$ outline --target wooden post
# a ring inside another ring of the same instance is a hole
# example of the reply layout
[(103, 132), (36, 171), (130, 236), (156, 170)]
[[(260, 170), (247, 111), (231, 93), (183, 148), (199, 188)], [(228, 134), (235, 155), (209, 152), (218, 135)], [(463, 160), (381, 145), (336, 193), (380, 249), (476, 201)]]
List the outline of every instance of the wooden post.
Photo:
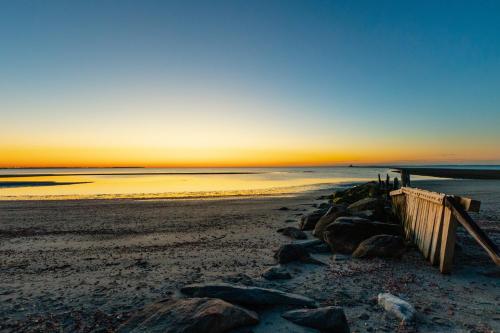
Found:
[(443, 223), (442, 230), (441, 242), (440, 257), (440, 269), (441, 273), (450, 273), (452, 267), (454, 255), (456, 235), (457, 222), (450, 208), (445, 207)]
[(378, 175), (378, 179), (379, 189), (382, 189), (382, 183), (381, 178), (379, 173)]
[(408, 171), (404, 169), (401, 169), (401, 174), (402, 186), (405, 187), (409, 187), (410, 185), (410, 177)]
[(397, 177), (395, 177), (394, 180), (394, 188), (393, 186), (394, 190), (400, 189), (399, 188), (399, 181)]

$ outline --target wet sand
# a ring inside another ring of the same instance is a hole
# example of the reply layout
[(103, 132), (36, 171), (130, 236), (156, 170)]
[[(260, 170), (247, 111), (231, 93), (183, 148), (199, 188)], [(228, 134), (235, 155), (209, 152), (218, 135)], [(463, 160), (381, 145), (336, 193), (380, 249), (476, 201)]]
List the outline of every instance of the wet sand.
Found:
[[(317, 258), (329, 264), (325, 267), (292, 263), (293, 280), (270, 282), (259, 277), (262, 271), (276, 262), (273, 258), (274, 249), (292, 240), (277, 233), (277, 229), (287, 225), (294, 226), (301, 215), (314, 209), (313, 205), (322, 203), (315, 198), (332, 191), (315, 191), (287, 197), (273, 197), (191, 200), (85, 200), (63, 201), (0, 201), (0, 331), (53, 331), (63, 327), (77, 327), (83, 331), (98, 331), (103, 328), (114, 328), (127, 317), (129, 312), (155, 300), (175, 296), (179, 287), (189, 283), (219, 280), (269, 287), (303, 294), (318, 300), (322, 305), (333, 304), (343, 306), (353, 332), (392, 332), (398, 329), (398, 321), (385, 313), (374, 301), (378, 293), (386, 291), (403, 296), (415, 305), (418, 311), (417, 328), (419, 332), (500, 332), (500, 284), (496, 268), (481, 248), (463, 230), (459, 230), (459, 246), (453, 275), (445, 276), (427, 263), (416, 250), (409, 250), (401, 260), (355, 260), (329, 254), (315, 254)], [(474, 217), (496, 243), (500, 244), (499, 192), (488, 189), (487, 181), (453, 181), (421, 182), (422, 187), (452, 194), (468, 195), (483, 202), (482, 212)], [(261, 312), (261, 323), (253, 332), (316, 332), (280, 319), (278, 309)]]

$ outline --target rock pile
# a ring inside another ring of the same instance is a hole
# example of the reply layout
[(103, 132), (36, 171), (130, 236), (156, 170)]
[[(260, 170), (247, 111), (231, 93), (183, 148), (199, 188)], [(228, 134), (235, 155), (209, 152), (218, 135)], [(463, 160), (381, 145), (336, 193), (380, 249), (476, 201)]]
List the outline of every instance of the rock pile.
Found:
[(300, 221), (299, 226), (300, 230), (313, 230), (312, 235), (327, 244), (333, 253), (352, 254), (357, 258), (386, 257), (399, 257), (403, 254), (405, 246), (402, 237), (402, 229), (399, 224), (391, 223), (394, 219), (391, 208), (391, 204), (387, 197), (387, 189), (383, 188), (382, 184), (375, 182), (369, 182), (351, 188), (336, 192), (332, 195), (320, 198), (329, 200), (328, 209), (324, 208), (303, 216)]

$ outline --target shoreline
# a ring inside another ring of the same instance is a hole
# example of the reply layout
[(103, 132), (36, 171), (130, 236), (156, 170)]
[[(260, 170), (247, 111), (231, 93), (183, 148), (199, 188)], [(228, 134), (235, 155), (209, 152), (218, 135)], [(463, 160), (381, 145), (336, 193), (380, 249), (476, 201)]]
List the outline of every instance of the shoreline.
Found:
[(244, 190), (208, 191), (186, 192), (143, 193), (117, 194), (62, 195), (14, 196), (0, 196), (0, 201), (54, 201), (97, 200), (159, 200), (202, 199), (232, 198), (275, 197), (291, 195), (299, 195), (307, 192), (328, 190), (332, 191), (336, 188), (352, 186), (364, 182), (361, 180), (358, 182), (349, 181), (336, 183), (320, 183), (307, 185), (303, 185)]

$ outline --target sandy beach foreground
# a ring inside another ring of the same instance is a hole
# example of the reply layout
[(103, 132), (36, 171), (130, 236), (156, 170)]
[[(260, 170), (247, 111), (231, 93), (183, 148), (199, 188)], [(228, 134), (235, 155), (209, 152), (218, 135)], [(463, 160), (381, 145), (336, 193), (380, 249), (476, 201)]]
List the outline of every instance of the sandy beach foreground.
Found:
[[(284, 197), (233, 198), (194, 200), (81, 200), (55, 201), (0, 201), (0, 332), (37, 331), (112, 331), (128, 318), (132, 311), (157, 300), (177, 296), (180, 287), (193, 282), (220, 281), (280, 289), (311, 297), (323, 305), (337, 305), (343, 307), (352, 332), (392, 332), (398, 330), (399, 321), (382, 310), (374, 300), (379, 293), (388, 292), (403, 296), (413, 304), (417, 311), (417, 331), (422, 332), (500, 332), (500, 287), (498, 271), (483, 251), (463, 230), (459, 230), (459, 246), (453, 275), (442, 275), (413, 249), (406, 252), (402, 259), (378, 259), (364, 260), (323, 253), (312, 254), (316, 258), (328, 264), (324, 266), (295, 263), (289, 264), (293, 279), (269, 282), (260, 276), (265, 269), (276, 264), (273, 254), (278, 247), (292, 241), (275, 231), (285, 226), (296, 226), (298, 219), (321, 203), (317, 198), (332, 192), (323, 190)], [(500, 238), (498, 197), (481, 191), (482, 185), (476, 181), (423, 182), (426, 187), (455, 194), (468, 194), (483, 202), (483, 212), (474, 217), (498, 245)], [(282, 319), (277, 309), (269, 309), (260, 313), (260, 324), (252, 328), (253, 332), (317, 332)]]

